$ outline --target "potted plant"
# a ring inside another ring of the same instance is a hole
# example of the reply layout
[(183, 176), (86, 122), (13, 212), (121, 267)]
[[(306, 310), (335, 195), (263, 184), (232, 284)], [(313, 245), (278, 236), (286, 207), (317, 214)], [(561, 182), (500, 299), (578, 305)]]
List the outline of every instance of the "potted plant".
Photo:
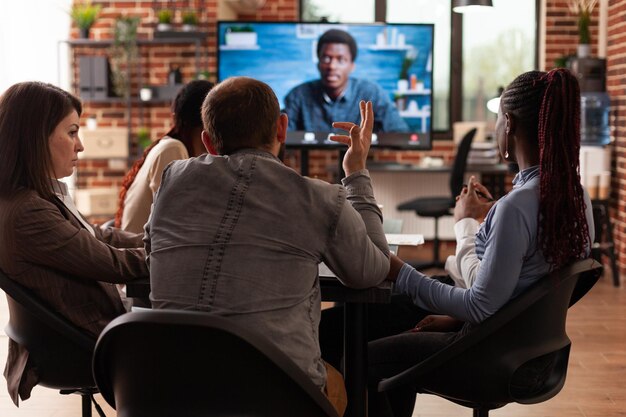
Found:
[(591, 48), (590, 45), (590, 32), (591, 14), (596, 5), (598, 0), (570, 0), (569, 7), (571, 13), (577, 16), (577, 22), (579, 38), (578, 53), (578, 58), (585, 58), (589, 56)]
[(148, 147), (152, 144), (152, 141), (150, 135), (150, 130), (146, 127), (139, 127), (136, 134), (137, 142), (137, 143), (142, 150), (147, 148)]
[(122, 16), (116, 20), (114, 28), (114, 36), (113, 43), (109, 51), (110, 62), (111, 64), (113, 88), (117, 97), (130, 98), (130, 84), (131, 72), (138, 59), (137, 34), (140, 18), (136, 16)]
[(144, 101), (149, 101), (152, 99), (153, 91), (152, 93), (152, 88), (149, 86), (145, 85), (140, 88), (139, 95), (141, 100)]
[(402, 63), (397, 84), (398, 91), (403, 92), (409, 89), (409, 76), (408, 72), (410, 68), (413, 64), (417, 57), (417, 50), (411, 47), (405, 54)]
[(210, 72), (207, 70), (200, 70), (196, 75), (196, 79), (201, 80), (209, 80), (210, 76)]
[(188, 32), (197, 31), (198, 17), (196, 12), (192, 10), (187, 10), (182, 13), (182, 30)]
[(168, 31), (172, 30), (172, 22), (173, 14), (171, 10), (166, 9), (162, 9), (157, 12), (157, 17), (158, 21), (157, 28), (158, 31)]
[(252, 26), (248, 25), (242, 26), (231, 26), (226, 29), (225, 37), (225, 41), (226, 45), (230, 46), (245, 47), (251, 47), (257, 45), (257, 34)]
[(102, 8), (102, 5), (92, 5), (90, 1), (83, 3), (75, 3), (70, 12), (71, 18), (78, 28), (80, 38), (88, 38), (90, 29), (95, 22)]

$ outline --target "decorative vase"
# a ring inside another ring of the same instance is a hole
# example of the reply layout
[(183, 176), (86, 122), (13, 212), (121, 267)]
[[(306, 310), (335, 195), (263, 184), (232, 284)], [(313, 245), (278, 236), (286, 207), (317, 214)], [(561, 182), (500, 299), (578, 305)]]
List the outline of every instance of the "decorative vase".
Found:
[(152, 98), (152, 89), (148, 87), (142, 87), (140, 90), (140, 97), (142, 101), (150, 101)]
[(172, 29), (172, 25), (168, 23), (158, 23), (156, 29), (159, 31), (171, 31)]
[(400, 92), (404, 92), (409, 90), (409, 82), (407, 79), (403, 78), (402, 78), (397, 81), (397, 90)]
[(79, 38), (86, 39), (90, 38), (89, 37), (89, 32), (90, 28), (79, 28)]
[(185, 32), (196, 32), (198, 28), (197, 25), (189, 24), (183, 24), (181, 29)]
[(591, 45), (589, 44), (578, 44), (577, 49), (577, 57), (580, 58), (588, 58), (591, 54)]
[(225, 42), (227, 46), (248, 47), (252, 47), (257, 45), (257, 32), (226, 32), (225, 37)]

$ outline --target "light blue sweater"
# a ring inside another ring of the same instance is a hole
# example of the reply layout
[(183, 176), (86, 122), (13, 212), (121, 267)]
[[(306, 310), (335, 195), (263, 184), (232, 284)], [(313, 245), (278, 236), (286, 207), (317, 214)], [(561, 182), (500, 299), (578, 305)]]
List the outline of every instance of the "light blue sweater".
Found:
[[(401, 269), (396, 282), (395, 291), (411, 296), (415, 304), (430, 311), (451, 316), (470, 323), (479, 323), (496, 312), (507, 302), (518, 295), (550, 271), (551, 265), (547, 263), (538, 245), (538, 219), (540, 188), (539, 176), (539, 166), (524, 169), (515, 177), (513, 190), (496, 202), (489, 212), (476, 237), (476, 254), (481, 261), (475, 282), (468, 290), (441, 283), (428, 277), (405, 263)], [(585, 192), (586, 215), (592, 242), (593, 238), (593, 222), (591, 201)]]

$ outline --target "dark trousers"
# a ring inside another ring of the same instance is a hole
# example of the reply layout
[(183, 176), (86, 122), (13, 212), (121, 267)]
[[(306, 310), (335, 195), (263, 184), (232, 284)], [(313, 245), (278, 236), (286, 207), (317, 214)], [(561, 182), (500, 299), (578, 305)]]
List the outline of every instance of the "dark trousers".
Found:
[(416, 391), (411, 385), (403, 388), (382, 393), (377, 392), (378, 381), (393, 376), (411, 367), (433, 355), (453, 341), (458, 333), (454, 332), (447, 333), (425, 332), (407, 332), (370, 342), (368, 348), (368, 408), (370, 417), (408, 417), (412, 415), (416, 399)]
[[(405, 295), (393, 295), (390, 304), (367, 304), (368, 325), (367, 329), (368, 341), (372, 341), (401, 333), (414, 328), (417, 323), (430, 313), (414, 305), (410, 298)], [(342, 304), (322, 311), (319, 329), (319, 336), (322, 358), (337, 369), (342, 369), (344, 322), (344, 308)]]
[[(389, 396), (377, 394), (376, 385), (380, 379), (391, 376), (416, 364), (414, 360), (421, 357), (426, 358), (437, 351), (436, 347), (441, 346), (438, 336), (448, 333), (428, 333), (435, 335), (434, 340), (426, 339), (421, 347), (417, 349), (416, 356), (411, 356), (410, 360), (387, 363), (378, 359), (387, 354), (396, 355), (393, 351), (404, 349), (403, 340), (405, 334), (412, 335), (423, 335), (427, 333), (404, 333), (414, 328), (416, 324), (428, 315), (432, 313), (415, 305), (409, 296), (403, 295), (393, 295), (390, 304), (367, 304), (367, 311), (368, 320), (367, 333), (369, 343), (369, 359), (370, 367), (368, 371), (370, 416), (389, 416), (394, 414), (379, 414), (388, 411), (392, 404), (396, 404), (393, 409), (397, 408), (399, 412), (410, 406), (409, 416), (411, 415), (415, 401), (415, 392)], [(344, 322), (344, 306), (338, 306), (322, 311), (319, 332), (320, 347), (323, 359), (338, 369), (342, 369)], [(449, 276), (433, 276), (433, 278), (450, 285), (455, 285)], [(400, 341), (396, 342), (395, 336), (399, 336)], [(397, 416), (406, 415), (402, 413)]]

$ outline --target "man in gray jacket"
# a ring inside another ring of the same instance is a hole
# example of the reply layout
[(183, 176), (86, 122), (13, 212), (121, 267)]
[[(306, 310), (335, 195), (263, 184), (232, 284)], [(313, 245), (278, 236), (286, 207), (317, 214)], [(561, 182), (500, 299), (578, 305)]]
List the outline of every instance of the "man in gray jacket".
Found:
[(382, 226), (382, 215), (376, 203), (365, 164), (371, 140), (373, 115), (371, 103), (360, 103), (362, 121), (360, 126), (352, 123), (335, 123), (335, 127), (348, 131), (349, 135), (337, 135), (334, 139), (349, 146), (343, 164), (346, 176), (339, 185), (303, 177), (280, 161), (278, 156), (284, 146), (288, 122), (286, 114), (280, 114), (278, 100), (270, 87), (260, 81), (238, 76), (222, 82), (209, 93), (202, 108), (204, 126), (203, 141), (210, 153), (187, 160), (175, 161), (165, 170), (144, 238), (149, 259), (153, 307), (204, 311), (225, 316), (264, 335), (286, 353), (323, 390), (331, 390), (332, 381), (327, 384), (327, 368), (321, 358), (318, 337), (320, 314), (319, 262), (325, 262), (345, 285), (357, 288), (375, 286), (385, 279), (389, 270), (388, 249)]

